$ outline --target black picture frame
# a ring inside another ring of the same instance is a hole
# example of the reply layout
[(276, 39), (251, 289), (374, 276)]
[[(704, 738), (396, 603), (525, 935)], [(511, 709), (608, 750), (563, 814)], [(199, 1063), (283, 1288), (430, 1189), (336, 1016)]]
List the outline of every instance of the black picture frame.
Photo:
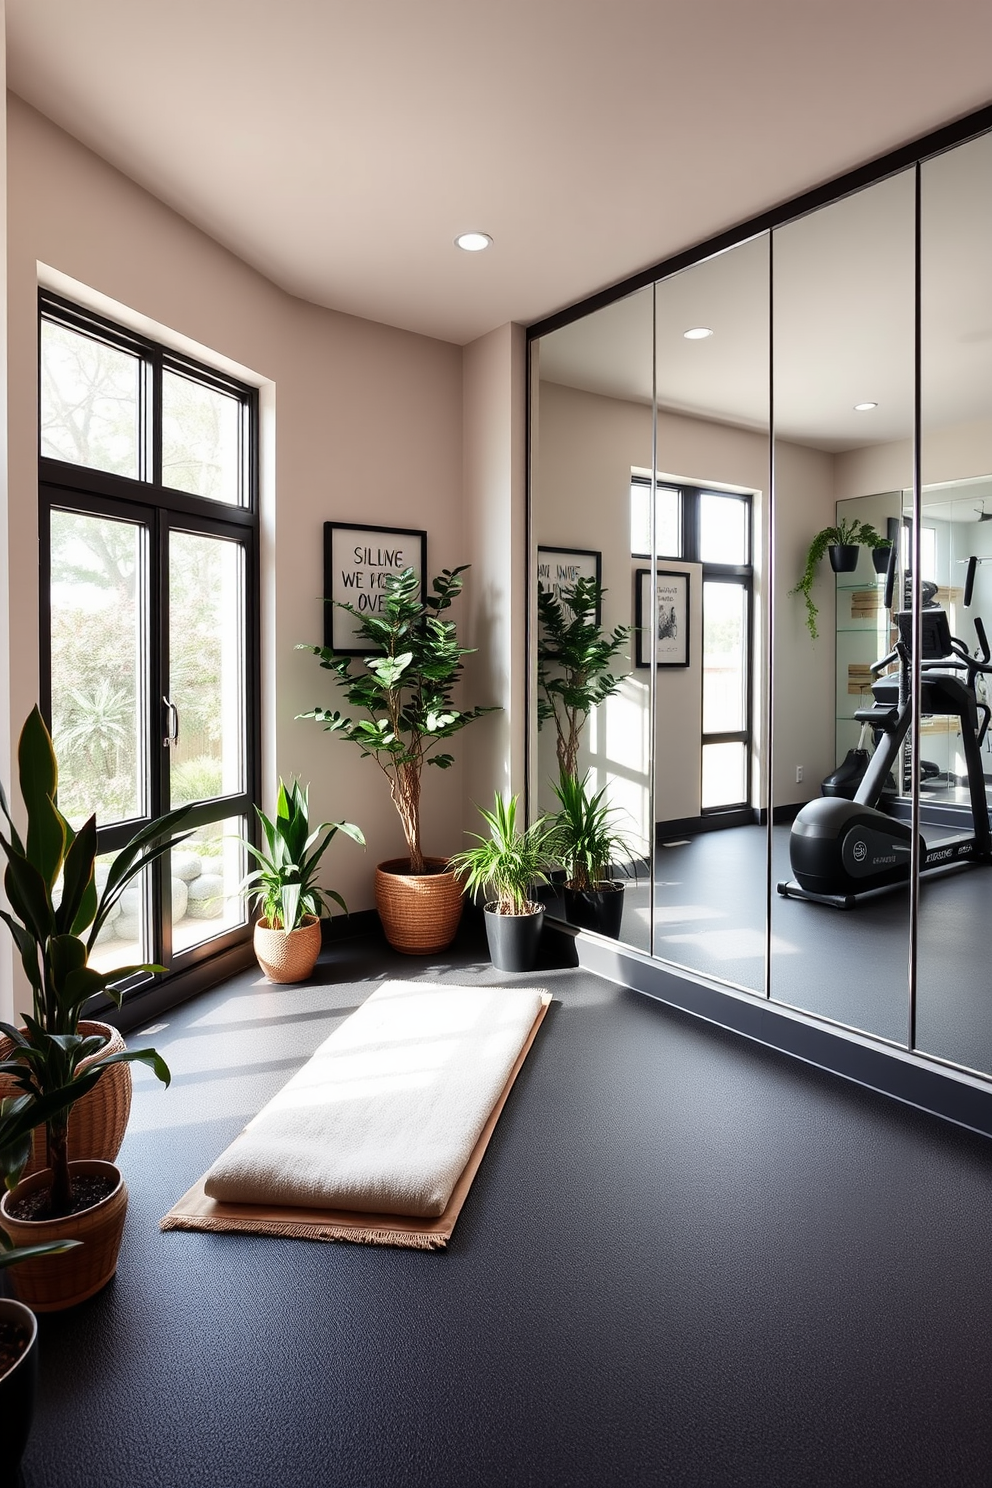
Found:
[[(659, 620), (656, 664), (658, 668), (685, 668), (689, 667), (690, 575), (685, 572), (657, 568)], [(639, 668), (651, 668), (651, 638), (645, 624), (645, 618), (651, 615), (651, 591), (652, 569), (635, 570), (635, 665)]]
[(374, 653), (375, 646), (361, 640), (355, 631), (355, 619), (334, 601), (349, 602), (373, 612), (383, 576), (412, 567), (419, 577), (421, 596), (425, 588), (427, 569), (427, 534), (425, 530), (329, 521), (324, 523), (324, 645), (339, 654), (356, 656)]
[[(561, 589), (573, 583), (580, 577), (594, 577), (598, 586), (602, 586), (602, 553), (598, 551), (545, 545), (537, 545), (537, 555), (536, 576), (538, 589), (552, 589), (560, 599)], [(601, 624), (601, 602), (596, 607), (595, 621), (597, 625)]]

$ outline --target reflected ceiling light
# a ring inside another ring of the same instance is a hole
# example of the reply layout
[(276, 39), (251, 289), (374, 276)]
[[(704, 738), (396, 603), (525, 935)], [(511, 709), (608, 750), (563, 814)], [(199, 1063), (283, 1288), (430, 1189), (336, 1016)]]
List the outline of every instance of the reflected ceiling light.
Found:
[(477, 252), (485, 250), (492, 245), (492, 238), (486, 233), (472, 231), (458, 235), (454, 241), (456, 246), (468, 252)]
[(861, 412), (865, 412), (873, 410), (878, 406), (877, 402), (869, 401), (854, 404), (854, 411)]
[(703, 327), (697, 327), (686, 330), (683, 334), (684, 339), (693, 340), (699, 340), (707, 338), (713, 335), (713, 331), (709, 328)]

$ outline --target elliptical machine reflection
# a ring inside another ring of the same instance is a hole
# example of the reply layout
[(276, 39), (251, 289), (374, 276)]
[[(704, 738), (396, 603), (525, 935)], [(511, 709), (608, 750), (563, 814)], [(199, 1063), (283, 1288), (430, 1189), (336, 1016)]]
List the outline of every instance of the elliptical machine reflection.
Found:
[[(807, 899), (851, 909), (860, 898), (893, 888), (909, 879), (913, 835), (909, 822), (889, 813), (898, 803), (889, 801), (890, 810), (879, 810), (889, 773), (898, 767), (900, 750), (912, 726), (913, 704), (911, 689), (913, 613), (904, 609), (893, 616), (899, 637), (891, 653), (873, 665), (873, 706), (856, 711), (854, 718), (882, 734), (853, 798), (823, 797), (804, 804), (794, 821), (790, 837), (790, 862), (795, 878), (777, 883), (780, 895)], [(959, 717), (970, 804), (971, 830), (918, 843), (921, 874), (992, 861), (992, 838), (981, 753), (992, 710), (976, 696), (976, 679), (992, 671), (992, 657), (982, 620), (975, 618), (980, 656), (972, 657), (963, 641), (951, 635), (947, 615), (941, 607), (932, 606), (921, 611), (920, 713)], [(964, 603), (970, 603), (974, 580), (974, 559), (970, 563)], [(896, 676), (880, 676), (895, 661), (900, 666)], [(886, 585), (886, 608), (891, 605), (892, 574)]]

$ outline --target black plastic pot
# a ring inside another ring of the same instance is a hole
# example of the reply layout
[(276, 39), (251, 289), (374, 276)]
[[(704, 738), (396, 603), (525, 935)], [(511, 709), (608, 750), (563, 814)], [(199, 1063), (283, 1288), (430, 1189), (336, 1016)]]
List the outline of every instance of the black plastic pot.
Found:
[(514, 973), (527, 972), (533, 969), (536, 962), (544, 918), (543, 906), (533, 913), (518, 915), (503, 915), (496, 913), (492, 905), (486, 905), (484, 912), (487, 937), (492, 964), (499, 970)]
[(860, 551), (860, 546), (856, 544), (830, 545), (827, 551), (832, 568), (835, 573), (846, 572), (852, 572), (857, 568)]
[(624, 905), (624, 885), (621, 881), (606, 880), (589, 890), (578, 890), (565, 886), (563, 891), (566, 919), (569, 923), (579, 928), (591, 930), (614, 939), (619, 939)]
[(879, 574), (885, 574), (888, 568), (889, 558), (893, 548), (891, 546), (877, 547), (872, 550), (872, 560), (875, 571)]
[(0, 1321), (25, 1328), (31, 1341), (18, 1360), (0, 1379), (0, 1419), (3, 1423), (3, 1464), (0, 1468), (0, 1482), (18, 1482), (17, 1469), (29, 1436), (34, 1408), (38, 1371), (37, 1342), (37, 1323), (33, 1312), (25, 1305), (12, 1299), (0, 1298)]

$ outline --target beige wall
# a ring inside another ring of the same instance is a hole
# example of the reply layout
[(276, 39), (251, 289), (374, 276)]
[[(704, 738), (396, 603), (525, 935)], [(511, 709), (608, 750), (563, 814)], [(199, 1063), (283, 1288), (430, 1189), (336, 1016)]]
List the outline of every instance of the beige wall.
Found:
[[(8, 278), (11, 436), (8, 576), (17, 643), (0, 651), (10, 662), (10, 729), (0, 744), (6, 750), (37, 696), (37, 288), (39, 277), (161, 339), (247, 376), (262, 387), (263, 640), (266, 797), (270, 800), (278, 772), (311, 781), (311, 804), (322, 818), (355, 820), (369, 838), (368, 854), (341, 839), (332, 848), (330, 880), (355, 910), (371, 907), (373, 863), (403, 850), (399, 823), (375, 763), (295, 714), (336, 696), (314, 659), (293, 649), (297, 642), (321, 639), (321, 532), (331, 518), (427, 528), (431, 572), (467, 561), (474, 547), (479, 561), (454, 614), (484, 643), (495, 638), (489, 670), (467, 684), (476, 700), (510, 703), (508, 720), (479, 722), (452, 744), (458, 763), (449, 772), (427, 771), (423, 804), (425, 849), (436, 854), (452, 851), (462, 842), (465, 741), (484, 741), (486, 766), (473, 769), (473, 791), (485, 796), (506, 777), (501, 758), (512, 735), (519, 775), (522, 728), (510, 665), (518, 637), (507, 629), (513, 545), (522, 546), (522, 351), (519, 333), (507, 329), (466, 353), (455, 346), (308, 305), (285, 294), (18, 100), (9, 99), (9, 237)], [(465, 487), (493, 506), (497, 535), (466, 520)], [(511, 406), (521, 410), (504, 448), (499, 441)], [(471, 437), (463, 450), (463, 396), (471, 411)]]
[[(970, 479), (992, 473), (992, 418), (938, 428), (924, 427), (921, 452), (922, 482), (926, 485)], [(912, 445), (909, 439), (845, 452), (836, 457), (836, 495), (838, 500), (906, 488), (912, 484)]]

